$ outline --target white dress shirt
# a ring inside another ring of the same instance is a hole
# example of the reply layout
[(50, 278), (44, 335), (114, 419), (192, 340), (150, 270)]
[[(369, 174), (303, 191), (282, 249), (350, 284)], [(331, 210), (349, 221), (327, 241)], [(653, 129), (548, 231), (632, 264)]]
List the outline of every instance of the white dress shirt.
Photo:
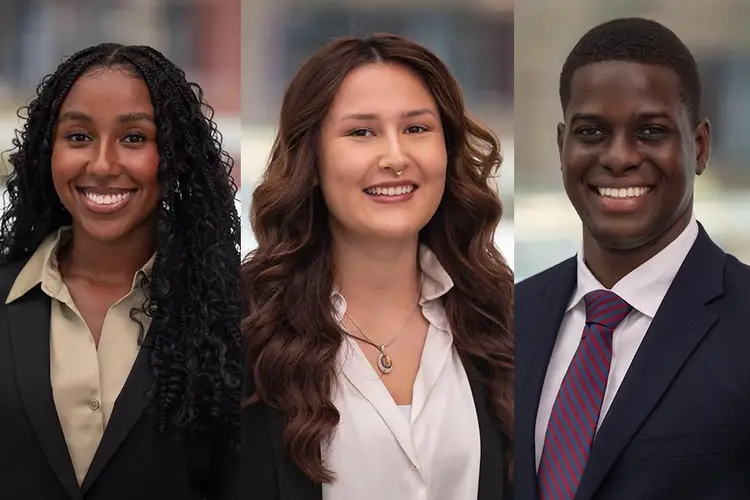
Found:
[[(597, 430), (601, 425), (630, 366), (670, 286), (696, 239), (699, 231), (694, 217), (683, 232), (672, 242), (652, 258), (628, 274), (615, 284), (611, 290), (633, 307), (632, 311), (616, 328), (613, 336), (611, 365), (598, 423)], [(572, 361), (581, 339), (586, 317), (584, 296), (591, 291), (605, 289), (586, 266), (582, 250), (577, 257), (577, 285), (566, 310), (548, 366), (538, 407), (535, 431), (536, 466), (539, 467), (547, 428), (554, 403), (569, 365)]]
[[(412, 405), (404, 407), (398, 406), (354, 340), (347, 337), (339, 353), (339, 375), (332, 400), (340, 413), (340, 422), (331, 441), (321, 447), (324, 463), (335, 475), (335, 482), (323, 486), (323, 500), (473, 500), (477, 498), (480, 460), (480, 435), (471, 387), (462, 363), (453, 344), (450, 328), (441, 297), (453, 287), (453, 282), (431, 251), (422, 245), (420, 249), (420, 265), (425, 278), (420, 305), (429, 327), (417, 376), (414, 384)], [(334, 291), (332, 298), (336, 320), (341, 321), (346, 310), (344, 297)]]

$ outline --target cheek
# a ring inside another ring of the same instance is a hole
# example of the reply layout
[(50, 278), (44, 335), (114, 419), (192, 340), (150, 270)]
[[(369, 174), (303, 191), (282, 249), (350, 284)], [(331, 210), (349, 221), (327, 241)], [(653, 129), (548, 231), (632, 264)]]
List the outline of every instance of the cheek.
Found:
[(429, 161), (424, 161), (420, 163), (424, 177), (420, 190), (424, 189), (424, 192), (429, 194), (429, 203), (437, 207), (442, 199), (445, 188), (447, 177), (447, 158), (445, 154), (433, 156)]
[(328, 207), (333, 211), (346, 209), (353, 197), (357, 197), (363, 187), (361, 184), (371, 164), (366, 155), (357, 153), (349, 148), (340, 148), (328, 149), (321, 154), (319, 175), (320, 187)]
[(68, 185), (83, 172), (83, 166), (86, 163), (82, 163), (75, 152), (54, 150), (51, 157), (51, 174), (54, 186), (60, 197), (65, 197)]
[(561, 157), (561, 170), (564, 183), (574, 183), (580, 181), (586, 168), (597, 163), (597, 153), (589, 152), (583, 150), (579, 147), (573, 146), (569, 146), (565, 148)]
[(137, 183), (141, 185), (143, 189), (153, 190), (159, 188), (158, 179), (159, 155), (155, 147), (134, 152), (127, 164), (129, 164), (128, 173)]

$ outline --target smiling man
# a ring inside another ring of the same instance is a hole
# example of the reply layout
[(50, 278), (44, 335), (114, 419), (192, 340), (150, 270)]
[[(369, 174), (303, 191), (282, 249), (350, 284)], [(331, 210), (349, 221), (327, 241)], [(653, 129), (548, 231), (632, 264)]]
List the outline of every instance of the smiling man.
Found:
[(560, 79), (560, 95), (564, 118), (557, 131), (563, 183), (583, 226), (582, 249), (576, 256), (517, 285), (515, 302), (516, 348), (516, 474), (518, 498), (525, 500), (659, 500), (670, 498), (685, 500), (750, 499), (750, 269), (717, 247), (693, 215), (694, 181), (708, 166), (711, 124), (702, 117), (700, 77), (693, 56), (673, 32), (656, 22), (638, 18), (617, 19), (591, 29), (578, 43), (565, 61)]

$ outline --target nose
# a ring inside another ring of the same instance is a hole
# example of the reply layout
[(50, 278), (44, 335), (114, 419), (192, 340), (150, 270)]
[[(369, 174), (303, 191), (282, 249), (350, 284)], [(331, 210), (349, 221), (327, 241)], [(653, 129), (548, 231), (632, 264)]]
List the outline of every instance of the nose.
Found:
[(404, 170), (408, 164), (407, 155), (401, 140), (400, 134), (395, 134), (387, 138), (384, 145), (385, 149), (380, 159), (379, 165), (381, 169), (400, 172)]
[(117, 149), (116, 141), (102, 140), (96, 143), (92, 157), (87, 165), (87, 173), (94, 176), (105, 177), (117, 176), (121, 171)]
[(614, 135), (614, 136), (600, 157), (600, 162), (603, 167), (616, 173), (624, 172), (630, 169), (638, 167), (643, 161), (642, 155), (638, 149), (636, 140), (624, 133)]

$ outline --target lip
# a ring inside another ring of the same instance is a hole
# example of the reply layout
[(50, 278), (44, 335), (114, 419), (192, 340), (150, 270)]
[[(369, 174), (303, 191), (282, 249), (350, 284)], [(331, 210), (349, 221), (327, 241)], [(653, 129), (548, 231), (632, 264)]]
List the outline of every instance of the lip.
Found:
[(597, 188), (622, 189), (641, 187), (654, 188), (654, 183), (650, 182), (628, 181), (627, 183), (623, 182), (616, 183), (608, 182), (597, 183), (595, 182), (589, 182), (588, 187), (593, 190)]
[(649, 201), (650, 197), (652, 197), (657, 188), (652, 185), (642, 184), (630, 184), (627, 186), (619, 186), (615, 188), (614, 186), (596, 185), (599, 188), (609, 188), (618, 189), (630, 187), (643, 187), (647, 186), (651, 188), (648, 192), (640, 196), (628, 198), (616, 198), (599, 195), (595, 188), (591, 186), (587, 190), (594, 201), (599, 210), (606, 213), (619, 214), (630, 214), (640, 211)]
[[(407, 180), (398, 180), (400, 181), (387, 182), (379, 184), (366, 188), (363, 192), (368, 198), (377, 203), (384, 204), (402, 203), (411, 199), (419, 187), (415, 182)], [(409, 186), (414, 186), (414, 188), (408, 193), (396, 195), (371, 195), (365, 190), (380, 188), (385, 189), (389, 188), (406, 187)]]
[(389, 196), (377, 195), (370, 195), (366, 193), (365, 194), (368, 198), (377, 203), (384, 204), (389, 204), (406, 202), (412, 198), (417, 190), (416, 188), (410, 192), (405, 194)]
[(413, 185), (417, 187), (419, 186), (415, 181), (404, 179), (404, 180), (385, 182), (374, 185), (369, 186), (364, 189), (380, 188), (401, 187)]
[[(76, 195), (81, 204), (86, 211), (99, 215), (111, 215), (116, 214), (122, 211), (131, 203), (137, 192), (137, 189), (111, 188), (101, 188), (75, 187)], [(103, 205), (95, 203), (86, 196), (82, 191), (89, 191), (95, 194), (105, 195), (129, 194), (122, 200), (112, 204)]]

